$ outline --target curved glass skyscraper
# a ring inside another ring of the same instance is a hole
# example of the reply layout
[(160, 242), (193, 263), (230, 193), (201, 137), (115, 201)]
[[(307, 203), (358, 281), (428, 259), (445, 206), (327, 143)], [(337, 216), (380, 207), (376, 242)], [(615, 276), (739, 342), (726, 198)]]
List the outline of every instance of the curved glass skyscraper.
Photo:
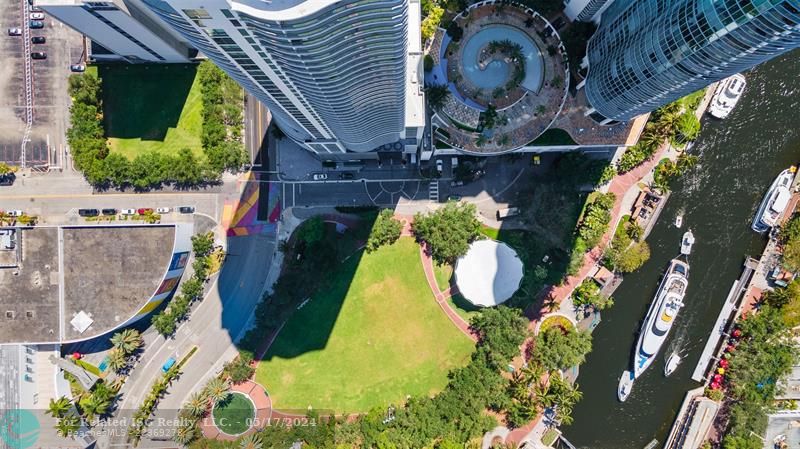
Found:
[(314, 152), (327, 156), (347, 152), (367, 152), (389, 144), (396, 148), (409, 143), (415, 144), (424, 127), (424, 104), (421, 88), (421, 62), (418, 0), (142, 0), (152, 9), (270, 109), (279, 126), (291, 138)]
[(600, 27), (588, 44), (589, 70), (585, 85), (587, 99), (595, 112), (592, 116), (599, 121), (608, 120), (624, 121), (648, 112), (719, 80), (747, 69), (800, 46), (800, 0), (616, 0), (603, 15)]

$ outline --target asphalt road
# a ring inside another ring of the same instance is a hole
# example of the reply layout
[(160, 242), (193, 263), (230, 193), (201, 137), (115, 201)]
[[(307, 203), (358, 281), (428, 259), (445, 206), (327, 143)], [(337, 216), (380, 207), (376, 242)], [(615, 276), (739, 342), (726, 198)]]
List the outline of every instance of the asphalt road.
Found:
[(258, 99), (247, 93), (245, 99), (245, 109), (244, 113), (245, 129), (245, 147), (254, 165), (259, 166), (265, 165), (264, 157), (266, 156), (266, 150), (267, 139), (265, 139), (269, 125), (271, 121), (271, 113)]
[[(223, 269), (205, 299), (191, 312), (190, 319), (182, 324), (173, 338), (167, 340), (159, 336), (146, 343), (141, 362), (134, 370), (121, 391), (122, 396), (119, 417), (130, 416), (140, 405), (150, 389), (153, 382), (161, 373), (161, 365), (172, 356), (179, 360), (195, 346), (199, 348), (183, 367), (183, 374), (170, 388), (168, 393), (161, 401), (158, 408), (163, 414), (175, 413), (188, 396), (220, 371), (224, 363), (234, 358), (238, 353), (233, 343), (242, 334), (265, 287), (265, 282), (270, 271), (276, 243), (274, 238), (264, 235), (245, 236), (228, 239), (228, 257)], [(108, 447), (124, 444), (124, 437), (119, 436), (111, 440), (99, 439), (98, 447)], [(163, 447), (163, 441), (142, 441), (142, 447)]]

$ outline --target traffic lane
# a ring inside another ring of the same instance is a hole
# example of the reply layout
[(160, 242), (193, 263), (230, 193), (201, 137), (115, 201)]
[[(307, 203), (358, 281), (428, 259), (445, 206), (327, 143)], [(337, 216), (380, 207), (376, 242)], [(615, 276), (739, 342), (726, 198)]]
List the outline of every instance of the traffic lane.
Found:
[(97, 195), (90, 194), (22, 196), (2, 195), (0, 189), (0, 203), (4, 210), (21, 210), (30, 215), (39, 217), (42, 224), (63, 224), (81, 220), (78, 215), (78, 209), (84, 208), (95, 209), (113, 208), (118, 210), (129, 208), (150, 208), (169, 207), (174, 211), (163, 215), (164, 221), (176, 218), (181, 215), (173, 210), (180, 206), (195, 206), (195, 212), (207, 215), (217, 220), (221, 207), (218, 203), (218, 196), (214, 194), (197, 193), (181, 194), (166, 193), (145, 195), (137, 194)]
[(233, 345), (232, 334), (241, 332), (258, 302), (275, 248), (275, 242), (265, 235), (228, 238), (228, 254), (223, 269), (209, 293), (197, 307), (190, 312), (189, 320), (182, 324), (172, 339), (165, 340), (161, 338), (145, 349), (142, 360), (126, 383), (124, 398), (121, 408), (124, 412), (137, 407), (142, 402), (152, 383), (160, 375), (162, 364), (171, 357), (179, 358), (196, 345), (199, 349), (189, 360), (182, 370), (183, 374), (173, 385), (159, 407), (166, 410), (178, 408), (199, 381), (215, 373), (211, 369), (215, 363), (221, 361)]

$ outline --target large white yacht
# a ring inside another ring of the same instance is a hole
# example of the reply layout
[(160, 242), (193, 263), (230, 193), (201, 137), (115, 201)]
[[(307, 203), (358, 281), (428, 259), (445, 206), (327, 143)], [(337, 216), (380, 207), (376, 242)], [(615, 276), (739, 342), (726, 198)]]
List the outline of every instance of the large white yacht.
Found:
[(763, 199), (752, 222), (752, 229), (757, 232), (762, 233), (767, 231), (778, 223), (778, 221), (785, 210), (791, 197), (791, 186), (795, 176), (796, 168), (793, 166), (781, 172), (772, 184)]
[(721, 81), (718, 86), (715, 92), (708, 109), (709, 113), (713, 116), (722, 119), (726, 118), (733, 109), (744, 91), (747, 82), (742, 74), (736, 74)]
[(637, 378), (648, 368), (655, 358), (671, 329), (680, 310), (683, 306), (683, 300), (688, 284), (689, 264), (677, 258), (670, 261), (669, 267), (659, 287), (646, 317), (638, 340), (633, 369), (634, 377)]
[[(677, 258), (671, 260), (668, 268), (660, 284), (646, 316), (640, 332), (631, 369), (624, 371), (620, 379), (617, 392), (619, 400), (624, 402), (632, 391), (634, 380), (640, 376), (653, 362), (667, 337), (683, 304), (683, 300), (688, 284), (689, 263), (681, 258), (688, 258), (689, 250), (685, 251), (682, 244), (682, 255)], [(688, 238), (694, 240), (690, 230), (682, 236), (684, 241)]]

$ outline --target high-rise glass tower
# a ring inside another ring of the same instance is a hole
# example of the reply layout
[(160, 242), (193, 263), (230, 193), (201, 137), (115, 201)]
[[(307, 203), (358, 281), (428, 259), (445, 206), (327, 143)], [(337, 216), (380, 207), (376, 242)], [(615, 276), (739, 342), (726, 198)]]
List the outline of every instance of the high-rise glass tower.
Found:
[(603, 14), (600, 27), (588, 44), (589, 70), (585, 85), (587, 98), (594, 111), (592, 117), (599, 121), (624, 121), (648, 112), (719, 80), (747, 69), (800, 46), (800, 0), (617, 0)]
[(421, 51), (418, 0), (142, 0), (158, 15), (268, 107), (284, 133), (307, 148), (325, 157), (341, 156), (345, 152), (368, 152), (382, 146), (403, 150), (406, 144), (415, 147), (424, 127), (424, 101), (421, 88)]

